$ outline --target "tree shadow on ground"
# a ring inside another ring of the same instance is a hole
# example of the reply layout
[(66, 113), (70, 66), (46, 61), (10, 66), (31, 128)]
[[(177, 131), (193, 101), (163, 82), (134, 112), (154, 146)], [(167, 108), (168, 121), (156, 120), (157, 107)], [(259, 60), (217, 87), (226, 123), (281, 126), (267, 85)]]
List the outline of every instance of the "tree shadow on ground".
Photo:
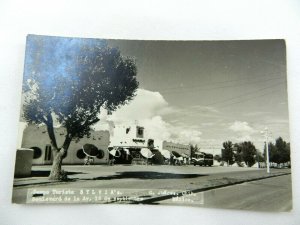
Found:
[[(31, 171), (31, 177), (48, 177), (50, 174), (50, 170), (38, 170), (34, 171)], [(86, 173), (80, 172), (70, 172), (66, 171), (66, 174), (69, 175), (84, 174)]]
[(96, 177), (91, 180), (103, 180), (122, 179), (140, 179), (144, 180), (151, 179), (178, 179), (195, 178), (203, 176), (208, 176), (204, 174), (188, 174), (168, 173), (155, 172), (143, 171), (130, 171), (126, 172), (119, 172), (115, 175), (102, 177)]

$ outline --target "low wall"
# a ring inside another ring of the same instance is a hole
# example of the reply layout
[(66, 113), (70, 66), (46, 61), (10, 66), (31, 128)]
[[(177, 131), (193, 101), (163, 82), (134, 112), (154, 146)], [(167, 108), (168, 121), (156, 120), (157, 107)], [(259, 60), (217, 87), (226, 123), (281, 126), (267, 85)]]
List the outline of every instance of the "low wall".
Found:
[(17, 177), (27, 177), (31, 175), (31, 171), (32, 165), (33, 155), (34, 151), (32, 149), (20, 148), (21, 149), (17, 149), (16, 155), (15, 170), (14, 176)]

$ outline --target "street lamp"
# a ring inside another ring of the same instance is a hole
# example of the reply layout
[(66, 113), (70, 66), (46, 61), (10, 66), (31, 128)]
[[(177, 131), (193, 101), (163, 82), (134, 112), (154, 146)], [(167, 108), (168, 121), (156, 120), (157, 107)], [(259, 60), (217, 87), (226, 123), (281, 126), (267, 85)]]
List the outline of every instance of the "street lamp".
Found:
[(267, 127), (263, 130), (265, 131), (261, 131), (261, 134), (263, 134), (265, 138), (266, 148), (267, 163), (266, 161), (267, 164), (267, 173), (270, 173), (269, 159), (269, 155), (268, 142), (268, 138), (270, 133)]

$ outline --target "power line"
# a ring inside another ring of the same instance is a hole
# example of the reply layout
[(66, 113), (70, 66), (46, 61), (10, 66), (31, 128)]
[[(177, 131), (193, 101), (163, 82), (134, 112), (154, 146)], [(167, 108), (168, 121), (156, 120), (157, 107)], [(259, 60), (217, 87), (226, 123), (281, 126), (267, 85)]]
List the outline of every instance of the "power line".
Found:
[(161, 90), (157, 90), (158, 92), (163, 91), (171, 90), (175, 89), (176, 90), (180, 89), (180, 90), (188, 88), (199, 87), (204, 87), (219, 84), (230, 83), (244, 81), (251, 80), (262, 80), (262, 81), (266, 79), (268, 80), (269, 78), (274, 79), (286, 78), (285, 76), (279, 75), (273, 76), (275, 75), (270, 75), (272, 76), (256, 77), (248, 77), (240, 79), (236, 79), (223, 81), (217, 81), (205, 83), (200, 83), (203, 85), (199, 86), (200, 85), (183, 86), (167, 87), (166, 87)]
[[(243, 102), (258, 98), (264, 96), (268, 94), (271, 94), (275, 91), (273, 90), (270, 92), (264, 93), (263, 95), (255, 96), (254, 96), (250, 98), (242, 99), (241, 101), (229, 103), (223, 106), (222, 104), (226, 103), (226, 102), (240, 99), (242, 97), (253, 94), (257, 94), (258, 93), (266, 90), (267, 89), (272, 88), (278, 86), (282, 84), (284, 84), (284, 82), (280, 82), (257, 90), (246, 93), (243, 94), (238, 96), (227, 99), (220, 101), (219, 101), (204, 105), (203, 107), (207, 107), (218, 104), (220, 104), (222, 105), (217, 107), (220, 108), (224, 108), (228, 106), (229, 106)], [(198, 112), (190, 112), (189, 115), (198, 114), (200, 113)]]
[(265, 94), (253, 97), (252, 98), (244, 99), (241, 101), (235, 102), (231, 104), (223, 105), (225, 106), (221, 106), (218, 108), (223, 108), (236, 104), (243, 102), (252, 100), (257, 98), (271, 94), (273, 94), (273, 90), (272, 92), (266, 93)]
[(253, 91), (246, 93), (243, 94), (238, 96), (234, 97), (221, 101), (214, 102), (204, 106), (209, 106), (214, 105), (220, 103), (224, 103), (228, 101), (234, 100), (234, 99), (242, 97), (240, 96), (245, 96), (255, 93), (266, 90), (267, 89), (272, 88), (278, 86), (282, 84), (284, 84), (284, 82), (279, 82), (281, 83), (274, 84), (270, 86), (266, 87)]
[[(202, 91), (209, 90), (209, 91), (212, 90), (227, 88), (237, 87), (241, 87), (246, 85), (258, 83), (262, 82), (266, 82), (277, 79), (284, 79), (284, 77), (279, 77), (281, 78), (274, 78), (265, 80), (261, 80), (257, 81), (244, 83), (240, 84), (227, 85), (223, 86), (212, 87), (212, 88), (204, 86), (196, 86), (199, 88), (195, 89), (182, 90), (166, 91), (161, 91), (158, 93), (167, 94), (176, 94), (189, 93)], [(202, 88), (205, 87), (207, 88)]]

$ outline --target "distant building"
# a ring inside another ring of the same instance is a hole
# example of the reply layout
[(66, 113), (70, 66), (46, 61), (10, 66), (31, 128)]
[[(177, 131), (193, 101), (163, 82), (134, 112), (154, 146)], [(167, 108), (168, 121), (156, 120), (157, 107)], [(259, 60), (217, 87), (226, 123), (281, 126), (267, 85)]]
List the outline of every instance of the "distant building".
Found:
[(185, 156), (190, 157), (191, 154), (190, 145), (187, 145), (178, 143), (163, 141), (162, 144), (162, 148), (163, 150), (167, 150), (171, 152), (176, 152), (180, 154), (181, 155), (187, 155)]
[[(86, 156), (83, 151), (82, 148), (84, 144), (92, 144), (96, 146), (99, 150), (99, 155), (94, 158), (94, 164), (107, 164), (109, 157), (108, 147), (110, 142), (110, 135), (108, 131), (92, 131), (89, 138), (86, 137), (82, 138), (77, 142), (73, 140), (70, 145), (67, 154), (63, 160), (63, 164), (84, 164), (84, 160)], [(22, 148), (30, 148), (34, 150), (34, 155), (33, 164), (38, 165), (43, 165), (52, 164), (53, 158), (52, 148), (49, 137), (47, 131), (46, 126), (41, 126), (29, 125), (25, 129), (23, 133)], [(61, 146), (64, 140), (66, 132), (64, 128), (55, 128), (54, 130), (58, 146)]]

